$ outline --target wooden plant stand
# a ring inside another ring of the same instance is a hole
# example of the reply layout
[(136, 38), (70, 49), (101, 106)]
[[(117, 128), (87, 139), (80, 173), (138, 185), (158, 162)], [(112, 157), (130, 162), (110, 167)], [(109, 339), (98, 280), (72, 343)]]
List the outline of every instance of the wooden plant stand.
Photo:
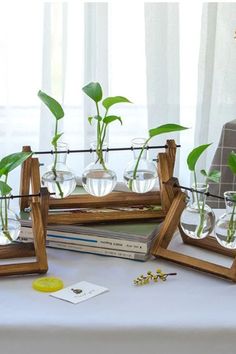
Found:
[[(43, 195), (39, 202), (38, 198), (31, 201), (31, 209), (32, 227), (34, 238), (33, 242), (29, 243), (17, 242), (4, 246), (0, 246), (0, 276), (5, 276), (18, 275), (38, 273), (46, 273), (48, 269), (47, 257), (46, 250), (46, 232), (45, 223), (43, 222), (41, 210), (45, 210), (45, 202), (47, 199), (47, 190), (42, 190)], [(35, 257), (35, 261), (27, 262), (26, 261), (20, 262), (16, 262), (16, 259), (28, 258), (26, 257)], [(14, 258), (14, 264), (9, 262)]]
[[(165, 152), (158, 155), (158, 171), (160, 182), (160, 191), (151, 192), (143, 194), (138, 194), (130, 192), (115, 192), (103, 197), (95, 197), (88, 194), (74, 194), (66, 198), (61, 199), (57, 199), (50, 197), (48, 201), (48, 208), (49, 212), (47, 218), (47, 223), (52, 224), (94, 223), (100, 222), (128, 220), (164, 219), (170, 206), (169, 200), (166, 197), (166, 187), (162, 182), (168, 181), (173, 175), (173, 171), (175, 162), (176, 150), (176, 145), (174, 140), (167, 140)], [(21, 171), (21, 177), (20, 194), (28, 194), (31, 188), (32, 193), (38, 193), (40, 186), (40, 181), (39, 162), (37, 157), (30, 157), (23, 163)], [(20, 208), (22, 212), (29, 207), (29, 198), (22, 198), (20, 202)], [(22, 151), (31, 151), (30, 146), (25, 146)], [(149, 206), (161, 206), (157, 209)], [(106, 207), (106, 211), (102, 210)], [(46, 218), (46, 212), (44, 214)]]
[[(152, 247), (151, 252), (154, 256), (163, 258), (181, 265), (193, 268), (193, 269), (198, 270), (236, 282), (236, 251), (228, 250), (218, 244), (216, 240), (213, 236), (209, 236), (201, 240), (190, 239), (184, 232), (180, 225), (180, 217), (186, 205), (186, 194), (176, 187), (178, 184), (178, 179), (172, 178), (166, 185), (167, 198), (169, 199), (171, 205), (168, 211), (159, 233), (158, 237)], [(217, 264), (193, 257), (182, 254), (168, 249), (168, 247), (177, 228), (179, 228), (180, 234), (184, 243), (190, 244), (228, 256), (233, 257), (233, 261), (231, 267), (228, 268)]]

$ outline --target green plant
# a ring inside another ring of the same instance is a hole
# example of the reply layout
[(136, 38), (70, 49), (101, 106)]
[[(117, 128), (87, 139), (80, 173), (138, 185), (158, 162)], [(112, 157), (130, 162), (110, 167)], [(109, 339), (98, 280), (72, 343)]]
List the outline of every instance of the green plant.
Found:
[[(197, 188), (197, 183), (198, 185), (197, 178), (196, 165), (199, 159), (202, 154), (211, 144), (203, 144), (193, 149), (189, 154), (187, 158), (187, 164), (190, 171), (193, 172), (194, 182), (194, 188)], [(198, 193), (196, 193), (196, 200), (199, 213), (200, 217), (200, 222), (197, 229), (197, 237), (200, 237), (203, 229), (204, 221), (204, 217), (205, 199), (204, 197), (203, 202), (200, 202)], [(218, 183), (220, 179), (220, 172), (217, 170), (213, 170), (209, 172), (208, 172), (204, 169), (199, 172), (206, 178), (204, 182), (207, 186), (208, 181), (210, 181)]]
[[(6, 197), (12, 190), (8, 183), (8, 177), (10, 172), (22, 164), (27, 158), (31, 156), (32, 152), (17, 152), (19, 153), (14, 153), (6, 156), (0, 160), (0, 193), (1, 197)], [(0, 200), (0, 214), (2, 229), (3, 234), (10, 240), (8, 241), (12, 241), (9, 230), (8, 229), (8, 199), (6, 198)]]
[(59, 191), (60, 197), (63, 198), (63, 194), (64, 195), (59, 182), (57, 180), (56, 182), (57, 174), (56, 167), (58, 156), (57, 152), (58, 150), (58, 141), (61, 137), (63, 135), (63, 131), (62, 133), (58, 133), (58, 121), (64, 117), (64, 113), (63, 109), (60, 104), (56, 100), (40, 90), (38, 93), (38, 96), (41, 100), (49, 109), (55, 118), (55, 124), (54, 135), (52, 138), (51, 143), (53, 147), (55, 152), (54, 161), (52, 168), (52, 171), (54, 175), (56, 183), (56, 185)]
[(134, 168), (133, 174), (133, 178), (131, 179), (130, 180), (128, 184), (129, 189), (132, 190), (132, 186), (133, 180), (135, 180), (137, 176), (138, 167), (143, 153), (149, 142), (152, 138), (162, 134), (180, 131), (187, 129), (189, 128), (187, 128), (177, 124), (165, 124), (149, 130), (149, 136), (144, 143), (140, 152), (138, 156), (137, 161)]
[[(236, 192), (232, 197), (233, 207), (229, 222), (227, 232), (227, 237), (226, 242), (229, 243), (232, 241), (235, 235), (236, 229), (235, 213), (236, 211)], [(229, 155), (228, 159), (227, 164), (233, 174), (236, 175), (236, 154), (233, 150)]]
[[(108, 113), (111, 107), (116, 104), (121, 103), (131, 103), (126, 97), (120, 96), (108, 97), (102, 100), (103, 96), (102, 86), (97, 82), (91, 82), (82, 88), (82, 89), (86, 95), (90, 98), (95, 102), (96, 110), (96, 115), (88, 117), (90, 125), (94, 119), (96, 121), (97, 143), (96, 151), (98, 162), (103, 166), (104, 170), (107, 170), (104, 159), (102, 150), (103, 146), (106, 136), (108, 126), (113, 122), (118, 121), (122, 124), (122, 120), (121, 117), (114, 115), (109, 115)], [(98, 103), (102, 101), (102, 105), (105, 111), (103, 116), (101, 110)]]

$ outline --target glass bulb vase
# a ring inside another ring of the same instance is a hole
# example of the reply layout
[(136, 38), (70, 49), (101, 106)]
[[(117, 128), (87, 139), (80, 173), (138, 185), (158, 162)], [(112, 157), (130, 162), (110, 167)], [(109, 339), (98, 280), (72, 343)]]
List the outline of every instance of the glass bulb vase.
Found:
[(42, 175), (42, 185), (48, 188), (48, 192), (53, 193), (51, 196), (58, 199), (67, 197), (73, 192), (76, 186), (76, 179), (74, 174), (69, 169), (66, 164), (68, 145), (65, 143), (58, 143), (57, 147), (56, 152), (53, 157), (53, 164), (48, 167), (48, 171)]
[(85, 190), (90, 194), (97, 197), (101, 197), (107, 195), (112, 192), (115, 187), (117, 179), (115, 172), (110, 169), (107, 163), (107, 151), (102, 151), (102, 149), (106, 149), (108, 145), (104, 144), (102, 148), (97, 148), (97, 143), (92, 143), (91, 148), (93, 151), (93, 158), (94, 162), (90, 163), (83, 172), (82, 177), (82, 184)]
[[(129, 162), (124, 172), (124, 180), (127, 186), (132, 192), (139, 193), (144, 193), (148, 192), (152, 190), (157, 181), (157, 166), (152, 161), (147, 159), (147, 149), (142, 150), (140, 149), (134, 149), (137, 148), (142, 148), (146, 140), (142, 138), (137, 138), (132, 140), (132, 147), (134, 148), (133, 152), (133, 160)], [(141, 150), (142, 154), (140, 155)]]
[(8, 205), (4, 205), (6, 201), (2, 200), (1, 199), (0, 214), (0, 245), (6, 245), (10, 244), (15, 241), (16, 241), (20, 233), (21, 225), (19, 219), (15, 213), (11, 210), (8, 207)]
[(180, 220), (180, 224), (182, 229), (187, 236), (194, 239), (202, 239), (208, 236), (213, 231), (215, 223), (215, 215), (213, 211), (206, 203), (206, 196), (205, 194), (208, 190), (208, 185), (201, 183), (197, 183), (197, 185), (193, 185), (193, 189), (201, 193), (193, 192), (192, 194), (192, 198), (188, 198), (188, 202), (186, 207), (182, 213)]
[(224, 194), (226, 208), (226, 212), (217, 220), (215, 228), (215, 233), (216, 239), (220, 245), (228, 249), (236, 249), (236, 192), (232, 191), (226, 191)]

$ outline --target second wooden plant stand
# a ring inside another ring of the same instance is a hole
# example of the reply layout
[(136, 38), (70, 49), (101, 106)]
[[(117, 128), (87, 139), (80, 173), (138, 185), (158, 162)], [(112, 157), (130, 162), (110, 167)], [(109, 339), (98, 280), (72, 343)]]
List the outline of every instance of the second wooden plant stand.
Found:
[[(181, 265), (193, 268), (193, 269), (205, 272), (236, 282), (236, 251), (227, 249), (218, 244), (216, 240), (212, 235), (200, 240), (189, 238), (184, 232), (180, 225), (180, 219), (182, 212), (186, 206), (186, 194), (178, 188), (178, 180), (175, 178), (171, 178), (166, 185), (166, 197), (171, 205), (168, 211), (157, 238), (152, 248), (151, 252), (154, 256), (163, 258), (167, 260), (175, 262)], [(227, 267), (190, 256), (179, 253), (173, 250), (167, 249), (170, 243), (177, 228), (178, 228), (183, 242), (195, 246), (215, 252), (232, 257), (233, 259), (231, 267)]]

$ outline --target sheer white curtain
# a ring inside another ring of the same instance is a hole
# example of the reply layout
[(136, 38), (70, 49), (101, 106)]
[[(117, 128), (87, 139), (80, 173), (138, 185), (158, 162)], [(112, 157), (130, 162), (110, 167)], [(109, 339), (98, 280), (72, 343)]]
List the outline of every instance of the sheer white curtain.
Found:
[[(179, 114), (180, 106), (180, 73), (179, 50), (179, 8), (177, 3), (145, 3), (145, 34), (146, 56), (146, 70), (148, 122), (149, 128), (168, 123), (175, 123), (180, 124), (180, 118)], [(172, 134), (167, 136), (157, 137), (152, 143), (164, 144), (167, 138), (174, 138), (179, 144), (179, 134)], [(178, 167), (176, 171), (178, 174)]]
[(205, 3), (203, 7), (201, 42), (199, 62), (198, 92), (197, 113), (195, 135), (195, 144), (197, 145), (210, 142), (214, 143), (212, 148), (208, 153), (206, 160), (201, 160), (201, 168), (209, 167), (213, 156), (214, 151), (217, 146), (222, 127), (228, 121), (235, 119), (236, 105), (236, 42), (234, 38), (234, 34), (236, 27), (236, 3)]
[[(95, 136), (95, 129), (88, 124), (87, 117), (95, 112), (95, 107), (83, 93), (81, 88), (90, 81), (100, 81), (104, 90), (104, 95), (122, 95), (130, 99), (133, 103), (114, 106), (113, 113), (123, 117), (123, 127), (116, 123), (109, 128), (109, 146), (130, 146), (132, 137), (147, 137), (148, 129), (169, 122), (180, 123), (180, 94), (179, 5), (174, 3), (111, 2), (107, 3), (75, 2), (14, 2), (14, 12), (12, 12), (12, 1), (5, 2), (0, 2), (0, 122), (1, 156), (21, 149), (22, 145), (31, 145), (34, 151), (49, 148), (53, 129), (54, 120), (46, 108), (41, 106), (37, 94), (38, 90), (42, 89), (60, 101), (65, 109), (65, 117), (60, 130), (64, 131), (63, 140), (69, 142), (71, 149), (88, 147), (90, 142)], [(111, 153), (109, 158), (111, 167), (115, 169), (121, 181), (125, 165), (132, 157), (132, 153)], [(67, 161), (77, 175), (81, 175), (84, 167), (88, 162), (90, 155), (70, 154)], [(154, 143), (163, 143), (166, 137), (152, 141)], [(179, 137), (172, 135), (178, 142)]]

